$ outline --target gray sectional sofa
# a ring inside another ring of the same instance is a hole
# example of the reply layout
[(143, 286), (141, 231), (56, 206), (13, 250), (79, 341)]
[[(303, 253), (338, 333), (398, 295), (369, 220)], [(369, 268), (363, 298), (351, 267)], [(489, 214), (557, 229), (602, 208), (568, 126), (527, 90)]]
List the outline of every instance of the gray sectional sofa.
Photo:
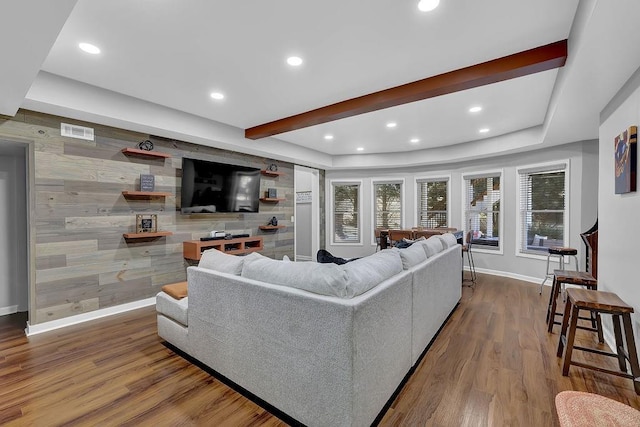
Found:
[(388, 249), (343, 265), (280, 261), (253, 254), (243, 257), (234, 257), (215, 250), (205, 252), (198, 267), (188, 267), (188, 298), (176, 300), (162, 292), (157, 295), (158, 333), (163, 339), (301, 423), (311, 426), (367, 426), (373, 422), (457, 304), (461, 295), (461, 250), (453, 235), (448, 234), (417, 242), (405, 249)]

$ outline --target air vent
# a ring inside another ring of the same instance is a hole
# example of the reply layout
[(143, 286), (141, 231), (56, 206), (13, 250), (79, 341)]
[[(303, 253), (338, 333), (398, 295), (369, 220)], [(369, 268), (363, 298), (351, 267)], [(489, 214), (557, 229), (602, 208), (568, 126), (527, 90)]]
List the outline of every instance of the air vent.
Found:
[(61, 135), (63, 136), (80, 139), (94, 141), (94, 128), (85, 127), (63, 123), (61, 123)]

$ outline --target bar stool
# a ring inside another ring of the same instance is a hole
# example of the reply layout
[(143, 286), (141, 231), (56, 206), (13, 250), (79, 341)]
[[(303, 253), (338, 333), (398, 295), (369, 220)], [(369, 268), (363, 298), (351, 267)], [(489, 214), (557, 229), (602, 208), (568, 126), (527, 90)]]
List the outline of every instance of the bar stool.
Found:
[(579, 264), (577, 256), (577, 249), (568, 247), (559, 247), (555, 246), (549, 248), (548, 252), (546, 270), (546, 274), (544, 279), (541, 284), (539, 294), (542, 294), (543, 287), (547, 279), (553, 278), (553, 274), (549, 270), (551, 257), (558, 257), (560, 266), (560, 270), (565, 270), (565, 256), (573, 257), (575, 264), (575, 271), (579, 271)]
[[(567, 270), (553, 270), (553, 276), (554, 278), (547, 311), (546, 320), (548, 324), (548, 332), (551, 333), (554, 324), (560, 325), (560, 322), (555, 321), (555, 316), (563, 314), (560, 312), (556, 312), (557, 304), (557, 299), (560, 293), (561, 288), (566, 284), (577, 285), (582, 286), (590, 290), (597, 290), (597, 280), (587, 272), (582, 272)], [(595, 322), (599, 322), (599, 317), (584, 320), (592, 320), (592, 328), (599, 327), (600, 335), (602, 330), (599, 323), (597, 326)]]
[[(468, 232), (466, 236), (466, 244), (462, 244), (462, 256), (464, 262), (464, 256), (466, 252), (470, 273), (470, 279), (471, 283), (470, 287), (473, 287), (476, 283), (477, 278), (475, 268), (474, 259), (473, 261), (472, 244), (471, 239), (472, 237), (471, 232)], [(464, 276), (464, 267), (463, 265), (462, 279), (463, 283), (465, 281)]]
[[(634, 312), (634, 308), (622, 301), (615, 293), (571, 288), (566, 290), (567, 296), (560, 338), (557, 353), (557, 357), (562, 357), (564, 353), (562, 376), (568, 376), (570, 365), (576, 366), (622, 377), (632, 379), (636, 394), (640, 396), (640, 370), (633, 332), (630, 314)], [(579, 310), (587, 310), (597, 314), (603, 313), (612, 315), (614, 330), (616, 352), (612, 353), (587, 347), (574, 346)], [(620, 371), (616, 371), (572, 360), (572, 353), (574, 349), (617, 358)], [(626, 361), (630, 364), (631, 374), (627, 373)], [(622, 319), (623, 330), (620, 328)]]

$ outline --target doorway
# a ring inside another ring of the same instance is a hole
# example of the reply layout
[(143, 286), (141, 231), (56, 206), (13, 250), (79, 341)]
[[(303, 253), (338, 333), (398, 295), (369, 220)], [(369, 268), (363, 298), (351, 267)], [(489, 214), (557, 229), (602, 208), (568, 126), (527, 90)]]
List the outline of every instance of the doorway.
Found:
[(3, 237), (0, 241), (0, 316), (12, 316), (22, 312), (21, 319), (29, 309), (29, 249), (28, 227), (29, 219), (27, 195), (28, 182), (27, 175), (27, 153), (28, 145), (1, 140), (0, 145), (0, 233)]
[(313, 261), (319, 248), (320, 236), (319, 184), (319, 171), (316, 169), (295, 165), (294, 189), (295, 193), (295, 208), (294, 213), (295, 229), (294, 244), (296, 261)]

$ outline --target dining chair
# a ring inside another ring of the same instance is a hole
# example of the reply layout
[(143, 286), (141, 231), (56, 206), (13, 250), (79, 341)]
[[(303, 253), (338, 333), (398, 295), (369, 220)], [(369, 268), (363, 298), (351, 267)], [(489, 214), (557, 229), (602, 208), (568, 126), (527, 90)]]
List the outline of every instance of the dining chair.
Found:
[(404, 229), (390, 229), (389, 232), (389, 239), (391, 243), (392, 244), (393, 244), (405, 238), (408, 239), (413, 239), (413, 232), (412, 230)]

